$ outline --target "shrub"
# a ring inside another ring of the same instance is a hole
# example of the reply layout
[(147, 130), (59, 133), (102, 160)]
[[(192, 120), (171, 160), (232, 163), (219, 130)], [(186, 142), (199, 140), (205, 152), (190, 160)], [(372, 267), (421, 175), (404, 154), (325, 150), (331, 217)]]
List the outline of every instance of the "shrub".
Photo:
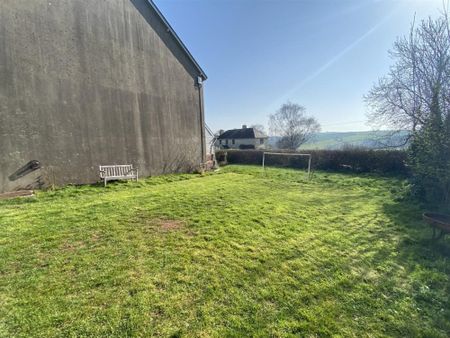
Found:
[[(406, 175), (409, 171), (406, 163), (407, 155), (405, 151), (393, 150), (376, 150), (348, 149), (346, 150), (315, 150), (301, 152), (307, 153), (312, 155), (312, 166), (313, 170), (337, 171), (347, 171), (363, 173), (374, 172), (388, 174)], [(255, 150), (229, 150), (225, 152), (219, 151), (217, 156), (225, 156), (226, 152), (227, 163), (232, 164), (241, 164), (262, 165), (263, 151)], [(269, 166), (283, 166), (302, 169), (307, 168), (308, 163), (308, 159), (304, 157), (270, 156), (266, 156), (265, 164)]]
[(241, 144), (240, 146), (239, 144), (239, 149), (246, 150), (255, 149), (255, 145), (249, 145)]
[(227, 163), (227, 152), (225, 151), (216, 151), (215, 153), (216, 159), (220, 166), (221, 165), (226, 165)]
[(450, 210), (450, 115), (444, 121), (440, 115), (434, 114), (421, 130), (415, 133), (409, 152), (409, 163), (412, 169), (412, 182), (415, 194), (423, 201)]

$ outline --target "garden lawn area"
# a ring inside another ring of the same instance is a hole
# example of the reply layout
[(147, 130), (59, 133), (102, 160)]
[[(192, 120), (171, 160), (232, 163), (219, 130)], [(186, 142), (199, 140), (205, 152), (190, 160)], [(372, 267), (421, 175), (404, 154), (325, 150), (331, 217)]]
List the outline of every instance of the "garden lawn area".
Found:
[(173, 175), (150, 178), (142, 181), (111, 184), (106, 188), (99, 186), (68, 187), (54, 191), (40, 192), (34, 198), (0, 201), (0, 337), (133, 337), (166, 336), (218, 337), (227, 336), (339, 336), (349, 337), (408, 336), (445, 337), (450, 335), (450, 239), (436, 243), (431, 240), (431, 230), (422, 222), (420, 206), (401, 198), (407, 186), (405, 180), (371, 175), (353, 175), (318, 172), (309, 182), (304, 171), (270, 168), (264, 174), (260, 168), (248, 166), (228, 166), (215, 173), (200, 175)]

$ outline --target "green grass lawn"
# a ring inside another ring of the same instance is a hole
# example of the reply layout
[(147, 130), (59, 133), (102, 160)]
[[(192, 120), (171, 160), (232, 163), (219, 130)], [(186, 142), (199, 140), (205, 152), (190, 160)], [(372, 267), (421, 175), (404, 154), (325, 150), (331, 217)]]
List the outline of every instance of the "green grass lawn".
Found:
[(312, 181), (306, 181), (305, 172), (270, 168), (265, 175), (256, 167), (229, 166), (214, 174), (162, 176), (141, 181), (113, 184), (105, 188), (99, 186), (69, 187), (57, 191), (41, 192), (34, 198), (0, 202), (0, 336), (67, 337), (193, 336), (197, 337), (248, 336), (317, 336), (370, 337), (387, 336), (410, 337), (445, 337), (450, 335), (450, 239), (437, 243), (431, 242), (431, 231), (422, 223), (418, 206), (400, 198), (407, 185), (402, 179), (338, 174), (316, 173)]

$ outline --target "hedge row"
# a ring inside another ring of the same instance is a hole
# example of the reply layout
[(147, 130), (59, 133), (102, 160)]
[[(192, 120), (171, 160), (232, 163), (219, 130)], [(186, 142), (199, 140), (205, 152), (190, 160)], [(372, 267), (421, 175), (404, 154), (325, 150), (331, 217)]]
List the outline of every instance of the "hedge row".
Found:
[[(349, 171), (362, 173), (375, 172), (380, 173), (404, 175), (408, 174), (408, 168), (406, 164), (407, 155), (405, 151), (393, 150), (371, 150), (351, 149), (349, 150), (315, 150), (302, 152), (312, 155), (312, 169), (317, 170), (340, 171)], [(263, 151), (257, 150), (227, 150), (216, 152), (217, 159), (221, 162), (232, 164), (243, 164), (262, 165)], [(265, 163), (269, 166), (283, 166), (302, 169), (307, 167), (309, 160), (305, 157), (266, 155)]]

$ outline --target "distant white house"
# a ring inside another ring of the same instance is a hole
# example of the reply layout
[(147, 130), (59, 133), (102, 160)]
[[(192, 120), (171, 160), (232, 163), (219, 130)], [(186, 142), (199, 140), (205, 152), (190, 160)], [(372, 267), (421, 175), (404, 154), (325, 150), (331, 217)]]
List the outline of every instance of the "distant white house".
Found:
[(216, 147), (220, 149), (264, 149), (267, 145), (268, 136), (258, 130), (254, 128), (248, 128), (244, 124), (241, 129), (236, 129), (228, 130), (220, 134), (217, 139), (216, 143)]

